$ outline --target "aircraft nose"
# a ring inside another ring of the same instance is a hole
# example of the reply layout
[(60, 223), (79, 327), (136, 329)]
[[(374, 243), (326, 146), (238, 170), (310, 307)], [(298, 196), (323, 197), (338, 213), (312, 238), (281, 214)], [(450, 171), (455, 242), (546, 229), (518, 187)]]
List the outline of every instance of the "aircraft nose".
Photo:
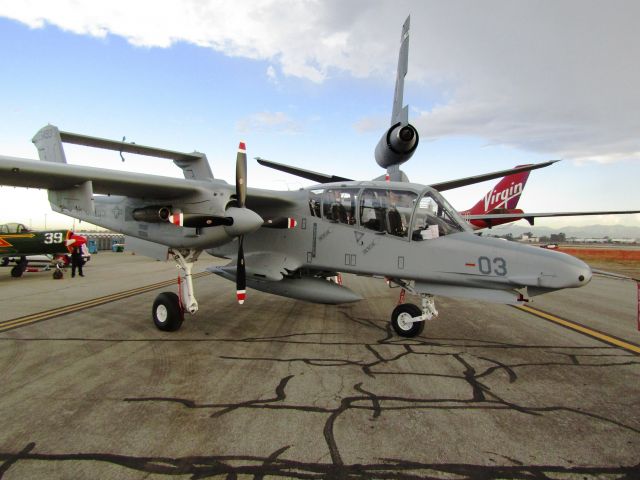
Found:
[(563, 256), (557, 258), (554, 274), (555, 278), (552, 282), (554, 287), (569, 288), (581, 287), (589, 283), (592, 277), (592, 270), (586, 263), (579, 259), (569, 255), (557, 252), (553, 252)]

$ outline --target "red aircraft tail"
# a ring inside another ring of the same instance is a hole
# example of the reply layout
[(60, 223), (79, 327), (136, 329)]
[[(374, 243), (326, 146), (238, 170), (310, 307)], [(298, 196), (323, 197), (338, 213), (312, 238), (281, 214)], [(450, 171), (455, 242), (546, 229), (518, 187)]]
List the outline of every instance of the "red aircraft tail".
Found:
[[(511, 175), (505, 177), (470, 209), (459, 213), (464, 217), (466, 215), (478, 215), (492, 213), (509, 213), (520, 214), (524, 212), (516, 207), (526, 183), (530, 172), (529, 171)], [(492, 220), (490, 225), (487, 221), (481, 220), (471, 220), (470, 222), (475, 229), (479, 229), (515, 221), (522, 217), (509, 219)]]

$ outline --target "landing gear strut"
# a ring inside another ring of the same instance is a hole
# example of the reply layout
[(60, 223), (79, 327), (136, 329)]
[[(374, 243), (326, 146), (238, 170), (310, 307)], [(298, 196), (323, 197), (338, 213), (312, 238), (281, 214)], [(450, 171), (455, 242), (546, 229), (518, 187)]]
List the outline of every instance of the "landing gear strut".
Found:
[(184, 319), (184, 311), (194, 314), (198, 311), (198, 304), (194, 294), (192, 279), (192, 270), (193, 264), (197, 259), (202, 250), (188, 249), (182, 251), (171, 249), (168, 251), (172, 255), (177, 266), (181, 271), (178, 280), (180, 296), (170, 292), (162, 292), (155, 299), (152, 310), (152, 316), (154, 323), (158, 329), (165, 331), (175, 331), (180, 328)]
[[(391, 324), (395, 332), (400, 336), (408, 338), (414, 337), (422, 333), (425, 326), (425, 322), (434, 318), (439, 314), (436, 309), (433, 295), (422, 293), (418, 293), (409, 283), (401, 281), (393, 281), (402, 287), (399, 303), (393, 311), (391, 317)], [(413, 294), (420, 295), (421, 299), (421, 308), (414, 304), (408, 303), (403, 303), (406, 291), (408, 291)]]

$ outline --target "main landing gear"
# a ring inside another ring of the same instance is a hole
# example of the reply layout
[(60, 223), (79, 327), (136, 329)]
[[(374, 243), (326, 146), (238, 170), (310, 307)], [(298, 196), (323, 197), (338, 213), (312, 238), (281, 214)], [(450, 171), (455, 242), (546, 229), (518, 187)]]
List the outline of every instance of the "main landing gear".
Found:
[(11, 270), (11, 276), (15, 278), (21, 277), (26, 270), (28, 265), (28, 261), (27, 261), (26, 257), (22, 256), (18, 262)]
[(181, 271), (178, 278), (179, 292), (179, 296), (172, 292), (163, 292), (158, 295), (153, 303), (152, 316), (155, 326), (162, 331), (175, 331), (180, 328), (184, 319), (184, 311), (194, 314), (198, 311), (198, 305), (194, 293), (192, 279), (192, 270), (193, 264), (197, 259), (202, 250), (190, 249), (186, 249), (181, 251), (170, 249), (169, 252), (173, 257), (177, 266)]
[[(414, 337), (422, 333), (425, 326), (425, 322), (434, 318), (439, 314), (436, 309), (433, 295), (416, 292), (414, 288), (408, 283), (394, 280), (402, 288), (398, 304), (391, 314), (391, 324), (395, 332), (400, 336), (408, 338)], [(414, 304), (404, 302), (406, 291), (421, 296), (421, 308)]]

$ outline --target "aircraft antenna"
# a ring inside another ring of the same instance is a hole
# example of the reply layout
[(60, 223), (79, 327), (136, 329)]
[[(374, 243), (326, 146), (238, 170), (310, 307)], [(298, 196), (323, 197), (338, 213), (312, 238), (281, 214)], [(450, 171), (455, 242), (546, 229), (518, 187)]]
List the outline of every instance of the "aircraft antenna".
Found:
[[(122, 148), (121, 148), (119, 152), (119, 154), (121, 158), (122, 162), (125, 162), (125, 157), (124, 159)], [(123, 144), (126, 140), (126, 136), (123, 136), (122, 139)]]

